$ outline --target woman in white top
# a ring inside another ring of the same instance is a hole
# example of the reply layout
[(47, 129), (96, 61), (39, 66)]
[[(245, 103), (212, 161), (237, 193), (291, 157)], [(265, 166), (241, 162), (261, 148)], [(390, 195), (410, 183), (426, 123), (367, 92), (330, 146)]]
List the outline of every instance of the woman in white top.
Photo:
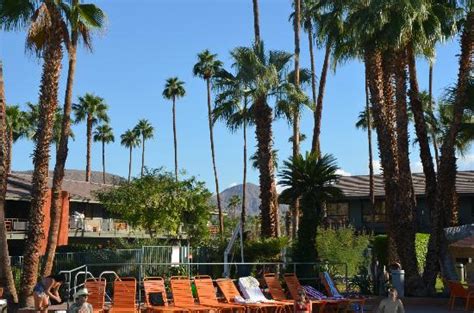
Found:
[(396, 289), (394, 288), (389, 288), (388, 291), (388, 297), (384, 299), (381, 301), (377, 310), (377, 313), (405, 313), (404, 307), (403, 304), (399, 298), (398, 300), (398, 293)]

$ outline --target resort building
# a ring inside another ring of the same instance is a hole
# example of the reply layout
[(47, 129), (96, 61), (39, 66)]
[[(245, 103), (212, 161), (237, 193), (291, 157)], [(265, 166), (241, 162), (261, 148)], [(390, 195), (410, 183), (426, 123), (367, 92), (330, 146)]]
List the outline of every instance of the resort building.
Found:
[[(375, 210), (373, 210), (369, 199), (369, 175), (361, 175), (359, 176), (342, 176), (336, 185), (343, 191), (344, 197), (336, 202), (327, 205), (327, 219), (329, 224), (336, 227), (350, 224), (358, 230), (368, 230), (377, 233), (385, 233), (385, 224), (387, 220), (384, 201), (385, 195), (384, 184), (382, 175), (375, 175), (374, 180)], [(456, 187), (458, 195), (459, 225), (474, 223), (474, 171), (460, 171), (457, 176)], [(430, 210), (426, 207), (425, 186), (425, 181), (423, 173), (416, 173), (412, 175), (414, 190), (416, 197), (416, 228), (417, 232), (430, 232)]]

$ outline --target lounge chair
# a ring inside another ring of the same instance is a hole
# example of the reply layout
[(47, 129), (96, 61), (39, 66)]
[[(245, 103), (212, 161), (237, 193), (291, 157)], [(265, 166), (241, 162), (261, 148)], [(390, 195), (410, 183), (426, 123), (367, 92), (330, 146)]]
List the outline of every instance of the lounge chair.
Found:
[(195, 300), (192, 293), (191, 284), (190, 279), (186, 276), (173, 276), (170, 280), (173, 297), (174, 305), (178, 307), (186, 309), (192, 312), (208, 312), (213, 309), (212, 307), (196, 304)]
[(95, 313), (100, 313), (104, 312), (105, 298), (106, 280), (103, 278), (98, 280), (94, 279), (87, 279), (85, 283), (85, 287), (89, 291), (88, 301), (92, 306)]
[(138, 311), (136, 303), (136, 279), (129, 277), (125, 277), (123, 278), (118, 278), (114, 281), (113, 288), (113, 303), (112, 307), (108, 312), (122, 312), (133, 313)]
[(314, 296), (314, 293), (308, 293), (309, 286), (302, 286), (294, 273), (284, 273), (284, 279), (291, 297), (294, 299), (298, 297), (298, 290), (302, 287), (304, 288), (306, 292), (308, 297), (311, 301), (313, 305), (315, 305), (319, 308), (319, 312), (323, 312), (324, 310), (328, 310), (332, 309), (336, 311), (340, 311), (347, 312), (349, 309), (350, 302), (344, 299), (330, 299), (326, 297), (320, 296)]
[(276, 304), (264, 303), (253, 302), (248, 300), (243, 299), (239, 291), (234, 283), (231, 279), (227, 278), (216, 279), (216, 283), (221, 291), (227, 303), (236, 304), (241, 305), (253, 312), (258, 313), (273, 311), (278, 312), (282, 310), (282, 306)]
[(265, 303), (269, 303), (276, 304), (280, 306), (288, 312), (292, 312), (294, 308), (294, 302), (283, 301), (279, 301), (275, 299), (273, 300), (267, 299), (260, 289), (258, 280), (252, 276), (243, 277), (239, 278), (239, 286), (245, 298), (253, 301)]
[(324, 272), (320, 273), (320, 278), (324, 286), (329, 297), (331, 297), (335, 299), (343, 299), (349, 301), (350, 305), (349, 308), (351, 308), (355, 310), (359, 307), (360, 311), (363, 311), (363, 309), (366, 299), (362, 297), (357, 297), (343, 296), (339, 291), (333, 281), (328, 272)]
[(219, 302), (216, 296), (216, 293), (213, 282), (211, 277), (206, 275), (202, 275), (194, 277), (194, 284), (195, 284), (200, 304), (212, 307), (220, 311), (229, 311), (231, 312), (235, 310), (240, 312), (245, 313), (245, 307), (239, 305)]
[[(145, 307), (148, 313), (149, 312), (188, 312), (188, 310), (183, 308), (179, 308), (169, 304), (168, 302), (167, 295), (165, 287), (164, 279), (160, 277), (147, 277), (143, 279), (143, 283), (145, 295)], [(163, 304), (162, 306), (154, 305), (150, 302), (150, 295), (155, 294), (155, 293), (162, 294)]]
[(465, 310), (469, 310), (470, 306), (472, 300), (474, 300), (474, 291), (471, 291), (462, 284), (461, 282), (457, 281), (448, 281), (448, 286), (450, 290), (450, 296), (448, 304), (450, 310), (453, 310), (455, 303), (456, 298), (466, 299), (465, 300)]

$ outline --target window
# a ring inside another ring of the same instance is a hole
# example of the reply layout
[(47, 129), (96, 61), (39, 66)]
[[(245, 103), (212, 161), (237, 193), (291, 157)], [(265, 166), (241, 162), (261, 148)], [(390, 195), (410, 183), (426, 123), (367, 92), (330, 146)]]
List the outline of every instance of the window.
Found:
[(386, 221), (386, 215), (385, 204), (384, 200), (376, 200), (374, 206), (374, 210), (372, 210), (372, 207), (369, 201), (367, 201), (363, 203), (363, 220), (364, 222), (375, 223), (385, 223)]
[(327, 213), (328, 217), (347, 217), (349, 213), (349, 206), (348, 202), (341, 202), (339, 203), (328, 203), (327, 206)]

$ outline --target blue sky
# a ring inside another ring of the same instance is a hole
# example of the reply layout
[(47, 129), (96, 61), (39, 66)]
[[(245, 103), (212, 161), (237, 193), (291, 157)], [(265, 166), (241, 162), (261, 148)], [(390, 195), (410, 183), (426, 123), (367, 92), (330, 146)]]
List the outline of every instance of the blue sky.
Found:
[[(110, 107), (111, 124), (117, 141), (107, 147), (107, 172), (126, 176), (128, 169), (128, 151), (120, 145), (120, 134), (132, 127), (142, 118), (149, 119), (156, 129), (155, 138), (147, 144), (146, 165), (154, 168), (162, 166), (173, 170), (173, 146), (171, 104), (161, 96), (165, 80), (176, 75), (186, 83), (186, 96), (177, 102), (177, 115), (179, 167), (207, 183), (210, 190), (214, 190), (208, 133), (205, 82), (191, 75), (197, 52), (208, 49), (217, 54), (226, 66), (230, 66), (229, 51), (234, 47), (251, 44), (254, 35), (251, 0), (94, 0), (108, 15), (107, 31), (94, 37), (94, 50), (92, 54), (82, 48), (79, 52), (73, 99), (89, 91), (105, 98)], [(335, 154), (342, 171), (354, 175), (367, 173), (367, 135), (354, 127), (358, 113), (364, 105), (363, 65), (355, 60), (344, 64), (329, 75), (324, 103), (321, 140), (323, 152)], [(0, 58), (4, 63), (7, 103), (24, 105), (28, 101), (37, 102), (42, 63), (24, 52), (25, 32), (0, 33)], [(260, 0), (261, 34), (267, 49), (293, 51), (293, 31), (288, 19), (291, 9), (291, 0)], [(231, 134), (221, 123), (215, 126), (216, 154), (221, 190), (242, 180), (242, 132)], [(442, 94), (444, 87), (455, 82), (457, 70), (458, 41), (452, 40), (438, 47), (434, 75), (434, 92), (437, 97)], [(74, 126), (76, 138), (70, 145), (67, 168), (85, 169), (85, 123)], [(278, 120), (273, 125), (275, 146), (279, 151), (280, 163), (292, 153), (288, 139), (292, 132), (285, 120)], [(14, 147), (13, 170), (31, 170), (33, 144), (21, 139)], [(312, 111), (306, 110), (303, 115), (301, 129), (309, 137), (302, 145), (302, 151), (309, 150), (313, 125)], [(425, 60), (419, 59), (418, 72), (421, 89), (427, 89), (428, 68)], [(308, 37), (302, 34), (301, 63), (303, 67), (309, 67)], [(93, 144), (92, 169), (101, 171), (101, 152), (99, 144)], [(411, 157), (413, 171), (421, 171), (417, 148), (412, 146)], [(464, 159), (460, 160), (460, 169), (471, 169), (474, 159), (470, 150)], [(64, 88), (67, 64), (65, 59), (61, 81), (59, 104), (64, 102)], [(133, 175), (139, 174), (140, 162), (140, 150), (136, 149), (134, 154)], [(249, 130), (249, 155), (255, 151), (254, 129)], [(319, 77), (323, 52), (316, 50), (317, 73)], [(250, 168), (248, 182), (258, 183), (258, 173)], [(54, 151), (50, 165), (54, 167)]]

